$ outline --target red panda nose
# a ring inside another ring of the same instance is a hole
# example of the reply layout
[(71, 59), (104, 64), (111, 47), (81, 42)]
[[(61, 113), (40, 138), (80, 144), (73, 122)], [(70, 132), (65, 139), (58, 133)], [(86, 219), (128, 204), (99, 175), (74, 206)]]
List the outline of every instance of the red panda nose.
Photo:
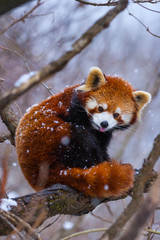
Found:
[(108, 127), (108, 122), (106, 121), (104, 121), (100, 123), (101, 127), (106, 128)]

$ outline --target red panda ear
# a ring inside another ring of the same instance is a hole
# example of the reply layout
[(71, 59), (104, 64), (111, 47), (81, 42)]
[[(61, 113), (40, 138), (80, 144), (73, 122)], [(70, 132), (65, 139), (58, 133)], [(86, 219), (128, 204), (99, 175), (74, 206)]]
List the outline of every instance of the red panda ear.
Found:
[(101, 87), (100, 86), (105, 84), (106, 81), (104, 76), (103, 73), (100, 68), (96, 67), (94, 67), (90, 69), (88, 76), (86, 80), (85, 84), (84, 84), (77, 88), (77, 90), (86, 91), (84, 92), (92, 90), (95, 88)]
[(139, 110), (142, 110), (151, 100), (151, 94), (147, 92), (143, 91), (134, 91), (133, 94), (135, 100)]

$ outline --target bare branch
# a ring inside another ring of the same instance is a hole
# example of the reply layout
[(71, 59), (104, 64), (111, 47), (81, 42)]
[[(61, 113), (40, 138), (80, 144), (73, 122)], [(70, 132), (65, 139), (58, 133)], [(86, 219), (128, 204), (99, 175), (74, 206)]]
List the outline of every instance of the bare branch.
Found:
[(160, 2), (160, 0), (131, 0), (135, 3), (148, 3), (155, 4)]
[(59, 214), (57, 218), (56, 216), (56, 219), (52, 222), (48, 224), (46, 225), (48, 226), (46, 226), (38, 232), (40, 233), (43, 232), (43, 231), (51, 226), (59, 219), (61, 215)]
[(160, 38), (160, 36), (153, 33), (149, 30), (149, 26), (148, 28), (143, 22), (130, 12), (129, 13), (129, 9), (128, 11), (129, 15), (136, 19), (146, 30), (148, 32), (153, 36), (159, 38)]
[[(15, 146), (15, 140), (14, 142), (15, 133), (19, 120), (18, 116), (14, 114), (14, 112), (12, 108), (11, 107), (7, 107), (5, 108), (0, 111), (0, 115), (3, 122), (6, 126), (10, 132), (10, 134), (5, 134), (7, 135), (1, 134), (0, 135), (0, 142), (3, 142), (8, 139), (9, 141), (10, 139), (11, 144)], [(1, 82), (0, 85), (5, 89), (4, 85)], [(20, 112), (19, 106), (15, 103), (17, 102), (14, 102), (19, 110)], [(1, 95), (1, 90), (0, 92), (0, 97)]]
[(12, 135), (10, 133), (6, 133), (5, 135), (5, 133), (1, 133), (0, 136), (0, 143), (2, 143), (6, 140), (13, 141)]
[(108, 2), (104, 3), (95, 3), (82, 0), (77, 0), (75, 1), (79, 2), (83, 4), (95, 6), (116, 6), (120, 1), (119, 0), (115, 1), (108, 0)]
[[(96, 206), (100, 204), (105, 202), (119, 200), (127, 197), (127, 194), (119, 197), (113, 198), (104, 199), (90, 198), (85, 197), (82, 193), (75, 190), (67, 186), (59, 184), (55, 184), (49, 188), (39, 192), (20, 197), (11, 199), (17, 201), (17, 207), (13, 206), (10, 212), (14, 214), (22, 219), (32, 226), (37, 227), (39, 226), (47, 219), (58, 214), (82, 215), (94, 210)], [(0, 236), (5, 235), (10, 233), (11, 229), (7, 224), (2, 221), (0, 223)], [(157, 173), (153, 172), (148, 182), (147, 182), (145, 191), (146, 191), (157, 177)], [(130, 194), (133, 192), (131, 190)]]
[(122, 11), (127, 7), (128, 1), (129, 0), (120, 0), (119, 4), (113, 9), (110, 10), (105, 16), (101, 18), (86, 32), (73, 44), (72, 49), (68, 51), (61, 57), (56, 61), (54, 61), (49, 64), (43, 68), (32, 77), (26, 82), (24, 83), (19, 87), (14, 87), (10, 90), (5, 93), (0, 99), (0, 109), (2, 109), (3, 108), (32, 87), (40, 82), (40, 81), (45, 80), (52, 76), (57, 72), (64, 68), (69, 61), (76, 55), (81, 52), (84, 48), (90, 44), (95, 36), (103, 30), (108, 27), (112, 20)]
[(50, 94), (52, 97), (54, 94), (51, 90), (51, 88), (47, 86), (44, 82), (41, 82), (41, 83)]
[(10, 212), (7, 212), (3, 210), (0, 210), (0, 217), (3, 217), (4, 222), (5, 221), (7, 220), (7, 222), (12, 229), (18, 233), (24, 240), (23, 234), (22, 236), (20, 232), (22, 229), (26, 231), (26, 233), (32, 237), (32, 239), (37, 240), (42, 240), (39, 234), (37, 234), (33, 228), (27, 223), (23, 220), (14, 214)]
[(25, 58), (22, 54), (17, 51), (11, 49), (3, 46), (0, 46), (0, 49), (13, 53), (20, 57), (24, 63), (27, 70), (30, 72), (30, 68)]
[(15, 138), (15, 133), (19, 120), (18, 116), (14, 114), (14, 112), (12, 108), (11, 107), (7, 107), (1, 110), (0, 111), (0, 115), (3, 122), (7, 127), (11, 134), (3, 135), (0, 136), (0, 142), (2, 142), (6, 140), (5, 138), (6, 138), (10, 141), (12, 145), (15, 145), (14, 136)]
[(21, 17), (18, 19), (17, 19), (10, 24), (9, 26), (4, 29), (5, 30), (0, 31), (0, 35), (4, 34), (7, 30), (16, 24), (21, 21), (24, 21), (27, 16), (29, 15), (43, 3), (40, 3), (40, 0), (37, 0), (37, 4), (30, 10)]
[(147, 10), (157, 13), (160, 13), (160, 11), (154, 10), (142, 5), (143, 4), (138, 3), (138, 5), (146, 9)]
[(18, 231), (18, 229), (13, 225), (15, 224), (10, 223), (12, 222), (8, 220), (6, 216), (3, 216), (3, 212), (6, 212), (2, 210), (0, 210), (0, 219), (4, 221), (4, 223), (8, 224), (6, 226), (12, 230), (16, 233), (23, 239), (23, 234)]
[[(159, 176), (156, 181), (153, 185), (150, 192), (147, 197), (144, 201), (142, 205), (140, 205), (140, 207), (138, 211), (133, 219), (131, 224), (129, 225), (127, 229), (124, 233), (119, 239), (120, 240), (128, 240), (133, 239), (131, 240), (137, 239), (137, 237), (139, 233), (144, 226), (146, 222), (153, 212), (160, 202), (160, 187), (159, 189), (160, 183), (160, 176)], [(134, 229), (133, 227), (134, 225)]]
[(2, 120), (5, 124), (10, 132), (11, 132), (13, 138), (14, 140), (15, 133), (19, 120), (19, 118), (15, 115), (13, 110), (11, 109), (13, 108), (7, 107), (5, 109), (0, 111), (0, 113)]
[(107, 231), (106, 230), (108, 229), (106, 228), (93, 228), (95, 229), (90, 229), (83, 231), (74, 233), (70, 235), (60, 239), (61, 240), (68, 240), (72, 238), (86, 234), (97, 232)]
[(158, 159), (160, 155), (160, 134), (159, 134), (154, 141), (153, 149), (152, 150), (147, 159), (144, 163), (142, 169), (141, 169), (139, 174), (136, 177), (135, 183), (133, 189), (132, 200), (129, 204), (125, 209), (123, 213), (119, 216), (115, 223), (105, 232), (100, 239), (100, 240), (105, 239), (108, 235), (108, 239), (110, 240), (117, 236), (122, 230), (124, 226), (130, 218), (134, 215), (136, 211), (143, 199), (143, 193), (144, 187), (147, 181), (151, 176), (152, 174), (152, 170), (154, 165)]
[(113, 221), (105, 219), (99, 216), (98, 216), (92, 212), (91, 215), (96, 218), (104, 222), (111, 223), (113, 223)]
[(159, 231), (147, 228), (148, 229), (143, 229), (149, 233), (153, 233), (151, 234), (155, 235), (153, 234), (160, 235), (160, 232)]

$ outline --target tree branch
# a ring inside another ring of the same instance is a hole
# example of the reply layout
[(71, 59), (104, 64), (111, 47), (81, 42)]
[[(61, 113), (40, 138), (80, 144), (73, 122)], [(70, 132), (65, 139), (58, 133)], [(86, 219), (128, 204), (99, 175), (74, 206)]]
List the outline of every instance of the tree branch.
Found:
[(77, 0), (75, 1), (79, 2), (83, 4), (95, 6), (116, 6), (119, 2), (119, 0), (115, 1), (108, 0), (106, 3), (95, 3), (82, 0)]
[[(11, 144), (14, 145), (15, 145), (14, 136), (15, 138), (15, 133), (19, 120), (18, 116), (14, 114), (14, 112), (12, 108), (10, 107), (5, 107), (7, 108), (2, 108), (0, 111), (0, 115), (3, 122), (6, 126), (8, 129), (10, 133), (11, 134), (1, 135), (0, 136), (0, 142), (2, 142), (6, 140), (6, 139), (10, 140)], [(0, 97), (1, 95), (1, 90), (0, 92)]]
[(152, 174), (152, 170), (154, 165), (158, 159), (160, 155), (160, 134), (159, 134), (154, 141), (153, 149), (152, 150), (149, 155), (147, 159), (144, 163), (139, 173), (136, 177), (134, 187), (133, 186), (132, 200), (129, 204), (125, 209), (123, 213), (119, 216), (115, 223), (105, 232), (100, 239), (100, 240), (105, 239), (108, 235), (108, 238), (109, 240), (113, 239), (120, 233), (127, 222), (135, 213), (143, 199), (143, 193), (144, 187), (147, 182), (150, 178)]
[(33, 228), (27, 223), (20, 218), (14, 214), (10, 213), (12, 212), (7, 212), (3, 210), (1, 210), (0, 213), (1, 213), (0, 218), (2, 218), (5, 222), (9, 223), (8, 224), (11, 228), (13, 230), (22, 238), (24, 239), (24, 238), (20, 231), (23, 229), (26, 233), (32, 237), (32, 239), (37, 240), (42, 240), (39, 234), (37, 234)]
[[(113, 201), (126, 198), (128, 195), (126, 194), (122, 196), (115, 198), (102, 199), (92, 198), (85, 197), (82, 193), (75, 190), (67, 186), (59, 184), (56, 184), (51, 187), (39, 192), (12, 199), (17, 202), (17, 207), (12, 207), (10, 211), (13, 214), (19, 217), (35, 228), (39, 226), (47, 219), (58, 214), (81, 215), (85, 214), (95, 209), (96, 206), (104, 202)], [(0, 222), (0, 236), (8, 234), (11, 232), (12, 228), (4, 220)], [(149, 191), (148, 190), (157, 177), (157, 173), (153, 172), (152, 171), (152, 175), (146, 185), (145, 191)], [(131, 191), (129, 194), (133, 193)], [(1, 211), (0, 214), (1, 217)]]
[[(56, 184), (49, 188), (42, 191), (13, 199), (17, 202), (17, 207), (12, 207), (10, 213), (14, 214), (22, 219), (32, 226), (37, 227), (41, 225), (43, 221), (52, 216), (59, 214), (64, 214), (79, 215), (87, 213), (93, 210), (96, 206), (102, 202), (98, 199), (94, 199), (86, 198), (83, 194), (64, 185)], [(7, 225), (5, 221), (0, 221), (0, 236), (5, 235), (10, 233), (12, 229), (9, 225)]]
[(148, 3), (155, 4), (160, 2), (160, 0), (132, 0), (133, 3)]
[(9, 104), (15, 99), (24, 93), (32, 87), (40, 82), (40, 81), (45, 80), (52, 76), (57, 72), (63, 69), (66, 65), (73, 57), (79, 53), (92, 42), (93, 38), (99, 33), (103, 30), (108, 27), (112, 20), (122, 11), (126, 8), (128, 4), (128, 0), (120, 0), (116, 7), (113, 9), (107, 12), (105, 16), (101, 18), (87, 31), (73, 44), (72, 49), (68, 51), (61, 57), (56, 61), (54, 61), (49, 64), (43, 68), (39, 71), (26, 82), (22, 84), (18, 87), (14, 87), (12, 88), (3, 95), (0, 99), (0, 109), (2, 109), (7, 105)]
[[(12, 135), (9, 133), (4, 134), (6, 133), (0, 133), (0, 143), (4, 142), (5, 140), (9, 140), (11, 143), (13, 140)], [(14, 146), (14, 143), (13, 144)]]
[(12, 108), (10, 107), (6, 107), (5, 109), (0, 111), (0, 115), (3, 122), (4, 122), (11, 134), (10, 138), (8, 139), (11, 141), (12, 145), (15, 145), (14, 139), (15, 135), (15, 133), (19, 120), (18, 116), (14, 114), (14, 112)]
[[(144, 201), (142, 205), (140, 205), (140, 207), (138, 211), (134, 217), (131, 224), (128, 227), (124, 233), (120, 238), (119, 240), (128, 240), (133, 239), (131, 240), (137, 239), (137, 237), (139, 233), (144, 226), (146, 222), (156, 208), (160, 202), (160, 187), (159, 189), (160, 183), (160, 176), (159, 176), (156, 181), (153, 185), (147, 197)], [(133, 227), (134, 225), (134, 229)]]

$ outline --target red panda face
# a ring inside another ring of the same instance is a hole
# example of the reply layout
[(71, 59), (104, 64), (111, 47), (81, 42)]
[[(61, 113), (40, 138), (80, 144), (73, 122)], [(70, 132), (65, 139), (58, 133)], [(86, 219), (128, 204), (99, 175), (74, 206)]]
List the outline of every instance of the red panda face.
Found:
[(113, 129), (122, 129), (132, 124), (134, 124), (139, 117), (143, 108), (149, 103), (151, 99), (151, 95), (149, 93), (142, 91), (135, 91), (129, 83), (117, 77), (105, 76), (103, 74), (99, 68), (95, 67), (90, 70), (88, 77), (84, 85), (82, 85), (76, 89), (80, 90), (84, 100), (84, 107), (87, 113), (90, 120), (92, 126), (100, 132), (104, 132)]
[(119, 105), (118, 103), (113, 106), (108, 102), (109, 103), (102, 101), (100, 102), (95, 99), (97, 98), (92, 98), (88, 100), (87, 99), (85, 108), (91, 121), (92, 126), (96, 129), (102, 132), (115, 128), (119, 128), (123, 126), (129, 125), (135, 116), (136, 108), (135, 110), (134, 105), (128, 111), (126, 110), (125, 112), (125, 105), (123, 108), (123, 103), (122, 103)]

